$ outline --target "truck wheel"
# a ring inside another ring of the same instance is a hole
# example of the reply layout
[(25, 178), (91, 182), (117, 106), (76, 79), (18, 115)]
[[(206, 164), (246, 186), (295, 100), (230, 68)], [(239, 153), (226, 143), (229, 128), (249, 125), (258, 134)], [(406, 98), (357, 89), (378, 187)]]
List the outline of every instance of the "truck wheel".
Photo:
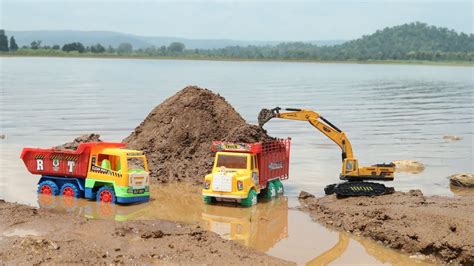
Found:
[(76, 185), (72, 183), (65, 183), (61, 188), (61, 193), (60, 193), (62, 196), (78, 198), (80, 193), (80, 191)]
[(101, 187), (97, 192), (97, 200), (98, 202), (107, 203), (115, 203), (116, 199), (114, 191), (112, 187), (108, 186), (103, 186), (105, 187)]
[(284, 192), (284, 188), (282, 182), (279, 180), (275, 180), (274, 182), (273, 180), (275, 187), (277, 195), (278, 194), (283, 194)]
[(209, 196), (203, 196), (203, 200), (205, 204), (212, 204), (215, 200), (213, 197)]
[(266, 191), (265, 198), (267, 199), (271, 199), (275, 197), (276, 195), (276, 189), (274, 184), (272, 183), (274, 182), (269, 182), (267, 186)]
[(249, 192), (248, 197), (244, 199), (241, 200), (241, 202), (242, 206), (247, 207), (249, 207), (257, 204), (257, 194), (255, 190), (253, 189), (252, 188)]
[(48, 195), (58, 195), (59, 193), (59, 189), (57, 185), (53, 182), (48, 180), (44, 181), (43, 181), (38, 184), (38, 193)]

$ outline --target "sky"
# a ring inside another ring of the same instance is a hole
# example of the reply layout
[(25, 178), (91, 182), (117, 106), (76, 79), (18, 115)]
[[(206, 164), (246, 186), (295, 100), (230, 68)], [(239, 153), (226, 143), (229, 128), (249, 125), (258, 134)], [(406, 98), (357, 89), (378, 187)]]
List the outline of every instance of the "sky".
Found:
[(0, 0), (0, 27), (7, 30), (78, 30), (93, 31), (100, 30), (121, 32), (147, 36), (165, 36), (198, 39), (223, 39), (281, 41), (340, 40), (354, 39), (386, 27), (417, 21), (448, 28), (467, 33), (473, 33), (474, 0), (466, 1), (429, 1), (423, 0), (391, 1), (244, 1), (171, 1), (133, 0), (129, 1), (105, 0), (58, 0), (54, 1), (34, 0), (25, 1), (19, 0)]

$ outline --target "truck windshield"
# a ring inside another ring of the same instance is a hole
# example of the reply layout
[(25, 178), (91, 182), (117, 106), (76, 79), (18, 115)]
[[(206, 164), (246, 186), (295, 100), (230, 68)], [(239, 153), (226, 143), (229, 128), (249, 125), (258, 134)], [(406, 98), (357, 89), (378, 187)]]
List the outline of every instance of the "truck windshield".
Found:
[(247, 156), (229, 155), (222, 154), (218, 155), (217, 163), (216, 167), (224, 167), (234, 169), (246, 169), (247, 167)]
[(137, 172), (146, 171), (145, 166), (144, 157), (142, 156), (135, 156), (133, 157), (127, 157), (128, 169), (129, 172)]

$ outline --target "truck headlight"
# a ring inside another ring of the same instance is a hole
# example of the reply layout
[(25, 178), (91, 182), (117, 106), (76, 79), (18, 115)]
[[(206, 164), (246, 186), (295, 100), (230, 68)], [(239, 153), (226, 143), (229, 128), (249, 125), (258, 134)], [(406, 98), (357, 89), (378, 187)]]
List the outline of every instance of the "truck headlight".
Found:
[(209, 189), (210, 187), (210, 181), (207, 181), (207, 179), (204, 183), (204, 187), (205, 189)]
[(243, 182), (240, 180), (238, 180), (237, 183), (237, 187), (240, 192), (243, 188)]

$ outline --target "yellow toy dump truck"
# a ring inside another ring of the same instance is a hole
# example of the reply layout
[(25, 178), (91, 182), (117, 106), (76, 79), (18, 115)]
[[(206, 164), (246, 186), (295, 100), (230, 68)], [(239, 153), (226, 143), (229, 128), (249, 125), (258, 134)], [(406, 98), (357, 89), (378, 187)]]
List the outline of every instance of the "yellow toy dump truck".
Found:
[(257, 195), (261, 195), (267, 199), (271, 199), (277, 195), (283, 193), (283, 186), (281, 180), (288, 179), (289, 169), (290, 144), (291, 139), (279, 139), (267, 142), (249, 143), (234, 143), (217, 141), (213, 142), (211, 148), (215, 155), (212, 173), (205, 176), (204, 185), (202, 192), (203, 198), (206, 203), (211, 203), (215, 201), (236, 201), (247, 207), (257, 204)]

